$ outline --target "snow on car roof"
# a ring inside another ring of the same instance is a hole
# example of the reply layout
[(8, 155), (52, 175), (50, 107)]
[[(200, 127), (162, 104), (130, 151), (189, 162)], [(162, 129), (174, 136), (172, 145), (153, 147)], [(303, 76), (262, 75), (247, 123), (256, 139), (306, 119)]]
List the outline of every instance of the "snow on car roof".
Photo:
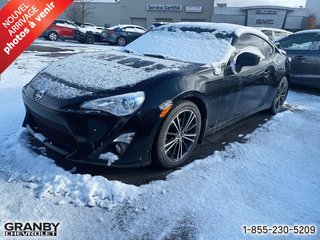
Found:
[(172, 23), (167, 25), (161, 26), (164, 28), (172, 26), (175, 26), (179, 28), (189, 27), (192, 28), (198, 28), (211, 30), (226, 31), (232, 33), (232, 32), (237, 36), (239, 36), (246, 33), (249, 33), (257, 35), (266, 40), (269, 40), (267, 36), (256, 28), (245, 26), (235, 24), (225, 23), (219, 23), (199, 22), (181, 22), (179, 23)]
[(272, 31), (281, 32), (288, 33), (292, 33), (292, 32), (282, 29), (272, 28), (262, 27), (257, 28), (262, 31), (266, 30), (267, 31)]
[(138, 25), (134, 25), (122, 24), (117, 24), (119, 25), (112, 26), (107, 29), (113, 29), (121, 27), (121, 28), (124, 27), (136, 27), (143, 28), (144, 30), (144, 28)]

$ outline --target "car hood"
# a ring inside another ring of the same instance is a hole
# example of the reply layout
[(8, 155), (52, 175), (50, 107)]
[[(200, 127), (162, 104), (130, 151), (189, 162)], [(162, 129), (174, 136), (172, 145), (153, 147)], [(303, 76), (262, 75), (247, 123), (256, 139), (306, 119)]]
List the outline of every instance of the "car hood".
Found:
[(29, 86), (35, 90), (43, 92), (45, 95), (60, 99), (68, 99), (85, 96), (89, 96), (103, 91), (116, 89), (121, 87), (132, 86), (161, 74), (168, 72), (178, 71), (190, 65), (190, 63), (161, 59), (130, 54), (113, 50), (101, 53), (89, 53), (73, 55), (56, 62), (46, 68), (42, 71), (30, 82)]

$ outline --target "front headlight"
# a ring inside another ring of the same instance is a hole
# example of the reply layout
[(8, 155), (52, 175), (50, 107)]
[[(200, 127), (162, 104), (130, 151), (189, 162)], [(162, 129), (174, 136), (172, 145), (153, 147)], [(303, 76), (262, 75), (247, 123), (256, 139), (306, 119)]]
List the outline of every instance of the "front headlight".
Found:
[(104, 98), (98, 99), (91, 101), (86, 102), (81, 105), (82, 110), (83, 109), (94, 110), (98, 110), (110, 113), (117, 116), (125, 116), (133, 113), (139, 109), (143, 103), (145, 99), (145, 93), (140, 91), (140, 92), (131, 93), (120, 95)]

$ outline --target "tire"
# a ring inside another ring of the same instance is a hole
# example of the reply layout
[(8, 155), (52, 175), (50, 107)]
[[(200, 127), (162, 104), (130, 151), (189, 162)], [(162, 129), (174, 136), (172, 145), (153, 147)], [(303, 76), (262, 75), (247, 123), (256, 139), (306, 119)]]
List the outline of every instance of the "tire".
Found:
[(286, 77), (283, 77), (280, 82), (278, 86), (276, 95), (275, 96), (271, 107), (269, 110), (270, 113), (274, 115), (280, 112), (281, 112), (284, 103), (288, 94), (289, 89), (289, 85), (288, 81)]
[(86, 37), (86, 43), (89, 44), (94, 44), (95, 42), (95, 36), (91, 34), (88, 34)]
[(159, 132), (156, 142), (156, 153), (157, 163), (161, 166), (168, 169), (173, 168), (185, 163), (197, 144), (199, 138), (201, 127), (201, 114), (197, 106), (193, 102), (189, 101), (182, 101), (173, 107), (167, 116), (162, 125)]
[(59, 37), (57, 33), (52, 31), (53, 32), (49, 32), (48, 35), (48, 39), (51, 41), (57, 41)]
[(120, 37), (116, 40), (118, 41), (116, 42), (118, 46), (125, 46), (127, 42), (126, 38), (124, 37)]

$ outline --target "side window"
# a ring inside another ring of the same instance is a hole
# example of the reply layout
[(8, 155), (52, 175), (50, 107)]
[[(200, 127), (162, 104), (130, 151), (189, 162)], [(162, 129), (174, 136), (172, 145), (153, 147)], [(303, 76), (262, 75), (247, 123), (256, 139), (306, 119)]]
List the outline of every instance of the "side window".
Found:
[(137, 27), (136, 28), (136, 32), (139, 33), (145, 33), (145, 30), (141, 28)]
[(300, 33), (302, 34), (291, 35), (288, 37), (279, 41), (280, 44), (280, 48), (284, 49), (303, 50), (308, 50), (311, 46), (314, 41), (315, 37), (316, 37), (316, 33)]
[(274, 50), (272, 46), (267, 42), (261, 38), (257, 36), (250, 34), (245, 34), (241, 36), (240, 37), (236, 45), (236, 55), (237, 55), (243, 52), (251, 52), (261, 57), (261, 61), (268, 59), (273, 53)]
[(267, 35), (270, 40), (273, 40), (274, 36), (273, 38), (273, 32), (268, 30), (262, 30), (263, 33)]
[(315, 51), (320, 51), (320, 34), (318, 34), (315, 41), (314, 41), (310, 47), (310, 50)]
[(136, 32), (134, 27), (126, 27), (125, 30), (125, 32), (132, 32), (130, 33), (134, 32), (132, 33)]

